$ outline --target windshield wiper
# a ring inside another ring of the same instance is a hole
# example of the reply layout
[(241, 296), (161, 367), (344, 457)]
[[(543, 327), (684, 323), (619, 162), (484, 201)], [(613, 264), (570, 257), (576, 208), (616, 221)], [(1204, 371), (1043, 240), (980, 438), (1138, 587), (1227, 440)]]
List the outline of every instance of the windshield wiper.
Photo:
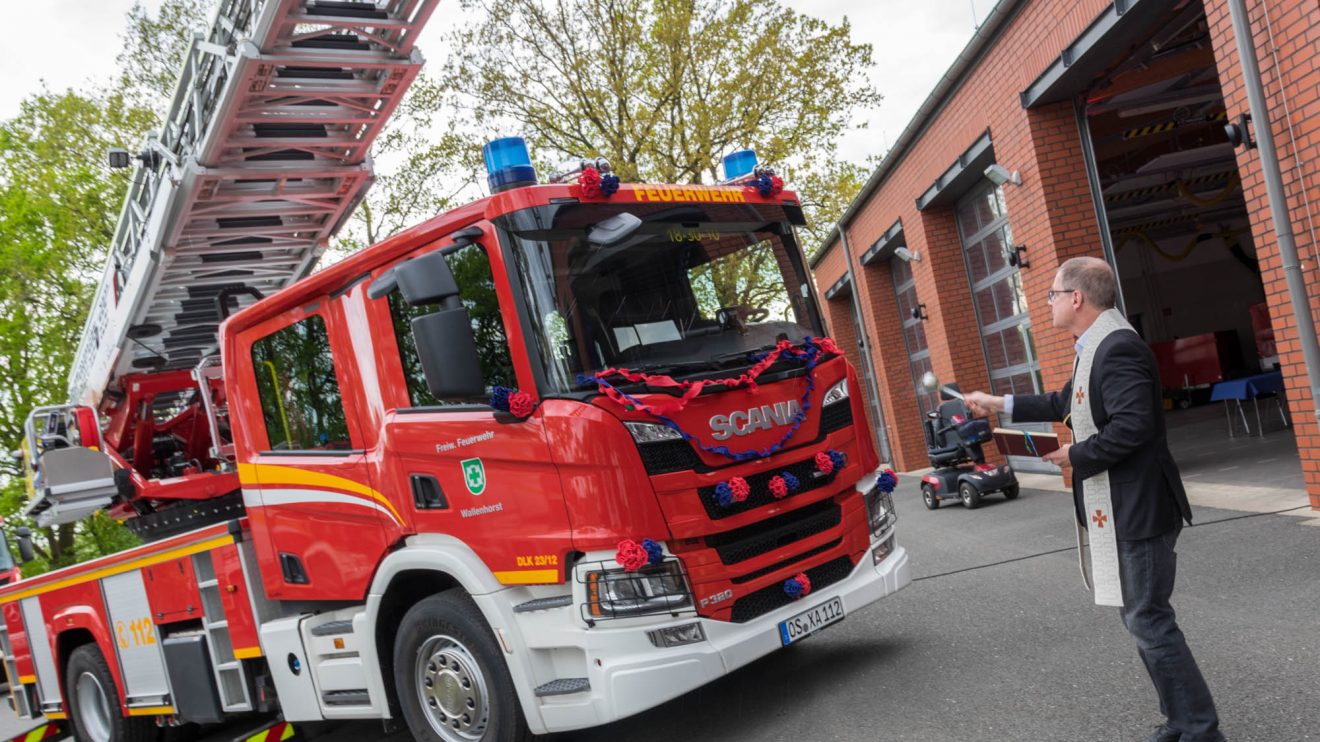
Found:
[[(630, 371), (652, 375), (671, 375), (679, 373), (711, 370), (715, 367), (710, 361), (683, 361), (685, 362), (656, 363), (633, 366), (622, 366)], [(575, 386), (589, 386), (589, 384), (578, 384)], [(630, 386), (633, 382), (625, 382)]]
[(778, 343), (774, 343), (755, 348), (716, 355), (710, 358), (710, 362), (714, 364), (721, 364), (736, 360), (742, 360), (748, 363), (754, 363), (749, 359), (753, 356), (768, 353), (774, 350), (778, 347)]

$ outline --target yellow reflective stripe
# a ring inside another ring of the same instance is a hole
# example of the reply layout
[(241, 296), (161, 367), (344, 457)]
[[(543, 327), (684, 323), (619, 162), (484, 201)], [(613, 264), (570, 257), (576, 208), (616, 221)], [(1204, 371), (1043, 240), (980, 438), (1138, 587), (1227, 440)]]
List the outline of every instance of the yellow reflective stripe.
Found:
[(404, 521), (392, 502), (375, 490), (358, 482), (343, 477), (286, 466), (269, 464), (245, 464), (239, 463), (238, 468), (240, 483), (268, 487), (283, 485), (304, 485), (346, 492), (372, 499), (388, 510), (400, 526)]
[(261, 647), (251, 647), (247, 648), (234, 649), (233, 654), (236, 659), (250, 659), (262, 657), (263, 653)]
[(294, 736), (295, 732), (292, 724), (285, 723), (284, 729), (279, 739), (282, 741), (290, 739)]
[(129, 708), (127, 712), (129, 716), (148, 716), (171, 715), (175, 713), (174, 707), (170, 706), (158, 706), (154, 707), (147, 707)]
[(68, 716), (65, 712), (50, 711), (43, 714), (44, 718), (55, 720), (67, 720)]
[(559, 574), (557, 570), (550, 569), (548, 570), (525, 570), (494, 572), (493, 574), (500, 583), (508, 585), (521, 584), (555, 583), (559, 581)]
[[(0, 605), (49, 592), (150, 566), (186, 556), (207, 551), (234, 543), (234, 536), (227, 534), (201, 542), (142, 557), (122, 564), (117, 564), (24, 590), (0, 596)], [(26, 682), (20, 677), (21, 682)], [(31, 682), (36, 682), (34, 677)]]
[(20, 684), (35, 684), (37, 679), (35, 675), (20, 675), (19, 680)]

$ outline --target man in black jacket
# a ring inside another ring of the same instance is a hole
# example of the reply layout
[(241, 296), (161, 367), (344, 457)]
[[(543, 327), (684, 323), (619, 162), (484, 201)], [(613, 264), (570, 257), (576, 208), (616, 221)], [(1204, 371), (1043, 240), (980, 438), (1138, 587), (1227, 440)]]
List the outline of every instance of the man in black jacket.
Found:
[(1083, 483), (1106, 474), (1117, 543), (1117, 570), (1121, 583), (1123, 623), (1137, 641), (1139, 653), (1155, 686), (1166, 721), (1146, 739), (1155, 742), (1216, 742), (1223, 739), (1211, 694), (1179, 628), (1169, 600), (1174, 586), (1176, 561), (1174, 547), (1184, 521), (1191, 523), (1190, 507), (1167, 442), (1158, 369), (1152, 352), (1113, 308), (1117, 289), (1115, 275), (1107, 263), (1096, 258), (1074, 258), (1060, 266), (1048, 295), (1054, 326), (1071, 332), (1077, 339), (1078, 362), (1087, 359), (1083, 373), (1086, 383), (1074, 393), (1072, 380), (1059, 393), (998, 397), (978, 391), (965, 397), (973, 413), (1005, 412), (1014, 422), (1052, 421), (1072, 424), (1071, 416), (1083, 403), (1090, 419), (1085, 427), (1096, 432), (1043, 457), (1055, 464), (1073, 469), (1073, 492), (1078, 523), (1085, 525)]

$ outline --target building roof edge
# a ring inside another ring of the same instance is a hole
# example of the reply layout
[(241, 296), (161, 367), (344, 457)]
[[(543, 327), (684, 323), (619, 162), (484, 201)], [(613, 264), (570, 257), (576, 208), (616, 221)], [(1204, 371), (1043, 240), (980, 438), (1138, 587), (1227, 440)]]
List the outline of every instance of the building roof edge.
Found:
[(1000, 0), (931, 92), (840, 218), (823, 239), (817, 252), (809, 261), (810, 268), (814, 270), (839, 240), (841, 226), (845, 228), (867, 199), (887, 178), (895, 167), (903, 160), (920, 133), (938, 114), (958, 90), (1020, 9), (1027, 4), (1028, 0)]

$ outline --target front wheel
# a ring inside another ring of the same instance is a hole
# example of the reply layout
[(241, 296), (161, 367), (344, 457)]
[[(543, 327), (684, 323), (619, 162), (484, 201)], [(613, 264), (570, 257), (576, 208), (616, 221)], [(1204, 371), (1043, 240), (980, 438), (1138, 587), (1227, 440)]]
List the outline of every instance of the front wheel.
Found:
[(1018, 485), (1012, 485), (1003, 489), (1003, 494), (1007, 500), (1013, 500), (1018, 498), (1020, 490)]
[(124, 717), (120, 711), (120, 702), (115, 684), (107, 663), (95, 644), (85, 644), (75, 649), (70, 656), (65, 673), (65, 694), (76, 739), (82, 742), (155, 742), (158, 732), (154, 720), (148, 717)]
[(422, 600), (405, 614), (396, 636), (394, 650), (394, 677), (398, 699), (405, 719), (416, 740), (431, 742), (520, 742), (531, 737), (508, 670), (489, 627), (471, 599), (459, 590), (450, 590)]
[(934, 492), (933, 488), (928, 484), (922, 484), (922, 493), (923, 501), (927, 509), (933, 510), (939, 508), (940, 503)]
[(964, 505), (968, 509), (976, 509), (980, 504), (980, 493), (973, 485), (968, 482), (962, 482), (959, 487), (959, 495)]

